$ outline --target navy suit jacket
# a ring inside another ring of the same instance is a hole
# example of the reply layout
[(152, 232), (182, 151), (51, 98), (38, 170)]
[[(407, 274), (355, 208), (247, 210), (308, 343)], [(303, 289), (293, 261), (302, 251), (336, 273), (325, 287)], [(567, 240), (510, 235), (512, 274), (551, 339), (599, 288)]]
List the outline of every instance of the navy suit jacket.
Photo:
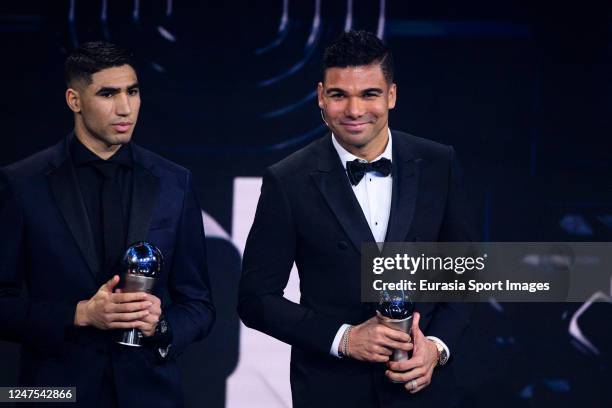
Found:
[(189, 344), (207, 336), (214, 321), (215, 312), (210, 293), (201, 210), (195, 195), (189, 171), (133, 144), (133, 189), (127, 243), (147, 240), (161, 249), (166, 265), (157, 279), (153, 293), (161, 299), (163, 311), (172, 329), (173, 339), (169, 355), (162, 360), (152, 347), (128, 348), (115, 345), (116, 332), (99, 330), (91, 327), (78, 328), (73, 325), (76, 304), (94, 295), (102, 283), (100, 269), (102, 264), (96, 253), (90, 226), (68, 149), (71, 134), (60, 143), (0, 171), (0, 336), (4, 340), (19, 342), (22, 346), (19, 381), (22, 385), (55, 386), (76, 386), (79, 406), (98, 406), (105, 396), (99, 395), (103, 372), (111, 367), (119, 406), (142, 406), (171, 407), (183, 405), (176, 358)]
[[(431, 385), (415, 395), (410, 394), (400, 385), (391, 384), (384, 376), (385, 365), (365, 363), (350, 359), (339, 359), (329, 354), (333, 339), (342, 323), (359, 324), (375, 315), (375, 306), (360, 301), (360, 252), (362, 242), (375, 241), (329, 135), (314, 142), (268, 169), (265, 174), (255, 219), (245, 247), (238, 311), (245, 324), (292, 345), (291, 382), (294, 407), (444, 406), (450, 404), (453, 378), (446, 366), (436, 370)], [(392, 202), (386, 242), (415, 241), (471, 241), (473, 236), (462, 191), (459, 184), (457, 162), (451, 147), (393, 130)], [(469, 320), (471, 305), (440, 303), (420, 303), (416, 308), (421, 314), (421, 330), (427, 335), (437, 336), (449, 346), (452, 354)], [(294, 261), (299, 273), (301, 297), (299, 305), (282, 297)]]

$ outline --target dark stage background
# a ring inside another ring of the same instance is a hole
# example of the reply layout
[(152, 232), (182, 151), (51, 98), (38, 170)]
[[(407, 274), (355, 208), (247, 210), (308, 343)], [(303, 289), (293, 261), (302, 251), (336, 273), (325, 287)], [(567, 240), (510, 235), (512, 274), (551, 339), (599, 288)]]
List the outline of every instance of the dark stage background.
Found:
[[(136, 50), (143, 102), (135, 141), (194, 171), (202, 209), (221, 231), (208, 239), (212, 283), (220, 317), (210, 339), (191, 347), (181, 361), (189, 406), (225, 407), (226, 380), (238, 366), (241, 327), (234, 309), (242, 250), (228, 236), (235, 230), (236, 178), (261, 177), (265, 168), (324, 134), (314, 94), (323, 46), (346, 28), (368, 29), (382, 36), (395, 53), (399, 102), (390, 117), (391, 127), (455, 146), (460, 155), (484, 241), (608, 241), (612, 240), (612, 14), (609, 6), (587, 6), (587, 2), (547, 5), (524, 1), (466, 2), (444, 1), (421, 2), (366, 0), (193, 1), (25, 1), (2, 4), (0, 14), (2, 143), (0, 166), (6, 165), (57, 142), (71, 129), (72, 117), (64, 102), (63, 60), (77, 43), (103, 38)], [(456, 374), (465, 392), (463, 407), (611, 407), (612, 288), (600, 288), (599, 302), (583, 304), (481, 304), (460, 349), (453, 351)], [(15, 384), (18, 358), (18, 346), (0, 342), (0, 386)], [(233, 406), (259, 406), (252, 399), (250, 404), (227, 403)], [(277, 407), (288, 406), (280, 396)], [(569, 328), (573, 319), (581, 329)]]

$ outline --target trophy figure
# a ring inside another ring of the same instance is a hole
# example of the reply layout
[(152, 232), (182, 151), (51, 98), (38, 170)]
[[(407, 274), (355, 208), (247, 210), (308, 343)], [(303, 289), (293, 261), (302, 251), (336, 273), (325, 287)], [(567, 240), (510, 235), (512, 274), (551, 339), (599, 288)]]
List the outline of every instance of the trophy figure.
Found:
[[(380, 323), (390, 328), (403, 331), (411, 335), (411, 330), (414, 305), (407, 293), (402, 290), (395, 291), (381, 291), (381, 299), (377, 307), (377, 315)], [(390, 359), (392, 361), (401, 361), (409, 359), (409, 351), (395, 349)]]
[[(142, 292), (151, 293), (155, 282), (155, 277), (161, 270), (163, 266), (163, 257), (161, 251), (153, 245), (147, 242), (141, 241), (132, 245), (127, 249), (123, 258), (123, 266), (124, 270), (122, 291), (125, 293)], [(118, 343), (126, 346), (137, 347), (141, 346), (142, 333), (137, 329), (134, 328), (123, 331)]]

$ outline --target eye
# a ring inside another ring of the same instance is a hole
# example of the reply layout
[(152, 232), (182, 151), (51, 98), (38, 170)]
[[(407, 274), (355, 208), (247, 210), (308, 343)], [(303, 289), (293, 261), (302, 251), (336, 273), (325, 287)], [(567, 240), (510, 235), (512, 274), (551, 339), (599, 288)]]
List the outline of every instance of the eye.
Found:
[(363, 94), (364, 99), (365, 98), (368, 99), (372, 99), (378, 97), (379, 95), (378, 93), (370, 92)]
[(330, 95), (330, 97), (333, 99), (340, 99), (344, 98), (345, 95), (340, 93), (335, 93)]
[(139, 90), (137, 89), (132, 89), (128, 90), (128, 95), (133, 96), (137, 95), (139, 92)]
[(100, 96), (104, 98), (109, 98), (113, 96), (113, 94), (112, 92), (104, 91), (105, 92), (100, 92), (99, 95)]

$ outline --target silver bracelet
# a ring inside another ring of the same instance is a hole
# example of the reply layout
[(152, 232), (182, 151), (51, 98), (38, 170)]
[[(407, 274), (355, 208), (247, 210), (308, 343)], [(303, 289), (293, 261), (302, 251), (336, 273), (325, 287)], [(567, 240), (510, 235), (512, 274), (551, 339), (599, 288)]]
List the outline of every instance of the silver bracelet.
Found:
[(343, 336), (342, 351), (343, 356), (350, 357), (349, 352), (349, 339), (350, 331), (352, 330), (353, 326), (349, 326), (346, 330)]

